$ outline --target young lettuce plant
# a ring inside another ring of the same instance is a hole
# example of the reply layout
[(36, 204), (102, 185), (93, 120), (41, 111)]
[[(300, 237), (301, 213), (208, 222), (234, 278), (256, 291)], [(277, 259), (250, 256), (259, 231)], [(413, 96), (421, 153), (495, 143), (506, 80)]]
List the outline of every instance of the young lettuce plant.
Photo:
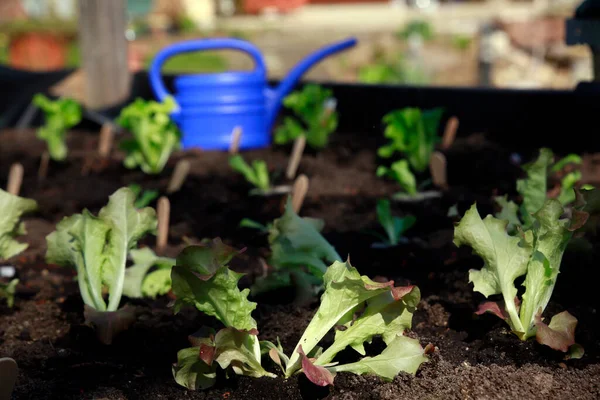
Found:
[(379, 199), (377, 202), (376, 210), (379, 223), (383, 228), (387, 236), (384, 236), (376, 232), (371, 233), (382, 241), (381, 243), (376, 243), (375, 246), (380, 247), (392, 247), (407, 241), (402, 235), (416, 223), (416, 217), (409, 215), (402, 218), (392, 215), (390, 201), (387, 199)]
[[(179, 311), (182, 305), (193, 305), (199, 310), (218, 319), (225, 327), (216, 332), (203, 328), (199, 334), (190, 337), (193, 347), (179, 351), (177, 363), (173, 366), (173, 374), (179, 384), (189, 389), (205, 389), (215, 384), (217, 367), (233, 370), (236, 374), (257, 377), (276, 377), (261, 366), (261, 355), (267, 354), (279, 365), (287, 378), (302, 371), (313, 383), (323, 386), (333, 384), (334, 375), (339, 372), (376, 375), (389, 381), (401, 371), (414, 374), (420, 365), (427, 360), (426, 353), (417, 340), (402, 335), (411, 326), (412, 315), (420, 299), (419, 289), (413, 286), (393, 287), (393, 281), (379, 283), (359, 274), (349, 263), (336, 262), (328, 268), (324, 277), (325, 291), (321, 298), (321, 304), (290, 358), (285, 354), (281, 345), (258, 340), (257, 324), (251, 315), (257, 304), (247, 300), (249, 290), (240, 291), (237, 285), (241, 275), (230, 270), (227, 265), (235, 251), (217, 240), (210, 246), (195, 246), (184, 249), (172, 271), (173, 291), (176, 296), (175, 312)], [(365, 355), (364, 343), (370, 343), (376, 335), (382, 337), (387, 346), (381, 354), (373, 357), (365, 357), (356, 362), (340, 365), (332, 361), (339, 352), (350, 346), (360, 354)], [(334, 342), (326, 350), (317, 346), (322, 338), (337, 326)]]
[(145, 174), (158, 174), (163, 170), (172, 152), (180, 147), (181, 134), (175, 123), (170, 119), (170, 113), (176, 108), (176, 104), (172, 97), (167, 97), (163, 103), (138, 99), (123, 109), (117, 120), (118, 124), (129, 131), (134, 137), (121, 142), (121, 147), (127, 154), (123, 164), (130, 169), (140, 167)]
[[(87, 320), (96, 326), (99, 339), (107, 344), (111, 343), (112, 337), (135, 319), (131, 310), (126, 307), (119, 309), (121, 298), (123, 294), (126, 272), (127, 254), (145, 234), (156, 232), (157, 221), (155, 210), (149, 207), (139, 210), (134, 207), (135, 195), (129, 188), (121, 188), (109, 197), (109, 203), (101, 209), (97, 217), (93, 215), (87, 210), (63, 219), (56, 227), (56, 231), (47, 236), (47, 248), (46, 258), (47, 262), (76, 268), (80, 292), (85, 306)], [(108, 291), (108, 303), (104, 297), (103, 292)]]
[(14, 299), (16, 291), (16, 287), (20, 281), (17, 279), (12, 279), (11, 281), (5, 284), (5, 283), (0, 282), (0, 299), (2, 298), (6, 299), (7, 305), (10, 308), (12, 308), (14, 304)]
[[(548, 177), (552, 173), (559, 173), (571, 165), (581, 164), (581, 158), (573, 153), (556, 162), (553, 162), (554, 156), (550, 149), (542, 148), (537, 159), (530, 163), (523, 165), (523, 169), (527, 175), (526, 178), (517, 180), (517, 192), (522, 196), (522, 202), (520, 206), (513, 202), (508, 200), (506, 196), (500, 196), (495, 198), (496, 203), (502, 208), (495, 216), (509, 222), (508, 229), (512, 233), (516, 227), (522, 226), (526, 229), (532, 225), (533, 221), (531, 215), (538, 211), (549, 197)], [(581, 173), (578, 169), (566, 172), (562, 177), (556, 197), (563, 206), (567, 206), (575, 201), (575, 186), (581, 178)], [(581, 186), (588, 189), (588, 186)]]
[(443, 108), (437, 108), (430, 110), (423, 111), (418, 108), (404, 108), (387, 114), (383, 117), (383, 121), (386, 125), (384, 136), (391, 140), (388, 144), (379, 148), (378, 155), (383, 158), (390, 158), (397, 152), (403, 154), (412, 169), (418, 172), (424, 172), (429, 165), (431, 156), (439, 139), (438, 134), (438, 129), (443, 112)]
[[(589, 215), (585, 212), (575, 209), (572, 218), (561, 218), (564, 211), (560, 202), (555, 199), (546, 199), (540, 208), (530, 215), (531, 221), (530, 227), (520, 232), (519, 236), (511, 236), (507, 231), (508, 221), (499, 219), (489, 215), (482, 221), (475, 204), (468, 210), (455, 228), (454, 243), (458, 246), (468, 246), (483, 259), (484, 264), (481, 270), (469, 270), (469, 282), (474, 282), (474, 290), (483, 294), (486, 298), (498, 294), (502, 295), (502, 302), (483, 302), (476, 314), (490, 312), (506, 321), (512, 330), (522, 341), (535, 336), (538, 342), (559, 351), (568, 352), (571, 358), (581, 357), (584, 349), (574, 341), (574, 333), (577, 320), (566, 311), (553, 316), (548, 325), (543, 320), (542, 315), (551, 297), (560, 269), (563, 254), (575, 231), (584, 225)], [(517, 296), (517, 290), (514, 281), (524, 275), (525, 292), (520, 300)]]
[(20, 220), (22, 215), (36, 211), (38, 207), (35, 200), (18, 197), (0, 189), (0, 208), (2, 212), (0, 216), (0, 260), (5, 260), (13, 257), (19, 254), (29, 246), (25, 243), (20, 243), (14, 239), (18, 236), (26, 233), (24, 224)]
[(411, 171), (407, 160), (403, 159), (393, 163), (390, 167), (382, 166), (378, 166), (376, 173), (377, 177), (387, 177), (398, 182), (402, 189), (410, 196), (417, 196), (418, 192), (416, 180), (415, 176)]
[(82, 117), (82, 113), (81, 106), (74, 100), (67, 98), (61, 98), (54, 101), (39, 93), (33, 97), (33, 104), (40, 108), (44, 112), (45, 118), (45, 125), (39, 128), (37, 132), (37, 137), (47, 142), (49, 156), (56, 161), (64, 161), (67, 156), (66, 135), (68, 130), (79, 123)]
[(192, 305), (202, 312), (219, 320), (225, 327), (217, 332), (209, 328), (203, 328), (195, 335), (189, 337), (192, 347), (180, 350), (177, 356), (177, 361), (172, 370), (177, 383), (191, 390), (205, 389), (215, 384), (217, 367), (227, 370), (231, 368), (235, 374), (256, 377), (276, 377), (261, 366), (261, 350), (258, 338), (257, 324), (251, 314), (257, 304), (247, 300), (249, 289), (239, 291), (238, 282), (242, 275), (229, 269), (227, 265), (237, 252), (217, 238), (200, 246), (189, 246), (178, 257), (171, 273), (173, 294), (177, 297), (173, 309), (177, 314), (184, 305)]
[(233, 170), (243, 175), (248, 182), (255, 186), (251, 193), (265, 193), (271, 189), (269, 174), (266, 162), (262, 160), (254, 160), (250, 166), (241, 155), (235, 154), (229, 158), (229, 164)]
[(335, 110), (336, 102), (332, 96), (333, 92), (318, 85), (312, 84), (308, 84), (300, 91), (296, 91), (287, 96), (283, 101), (284, 106), (292, 110), (299, 118), (286, 117), (281, 126), (277, 128), (274, 138), (275, 144), (284, 144), (293, 141), (300, 136), (304, 135), (309, 146), (318, 149), (322, 149), (327, 145), (330, 134), (334, 132), (337, 128), (338, 122), (338, 116)]
[(256, 223), (250, 225), (248, 220), (244, 221), (244, 225), (265, 230), (268, 234), (268, 238), (271, 254), (267, 261), (273, 270), (264, 277), (257, 278), (251, 289), (252, 294), (255, 295), (283, 287), (295, 285), (297, 290), (297, 302), (314, 297), (315, 291), (319, 289), (328, 265), (336, 260), (340, 262), (341, 258), (332, 245), (320, 234), (325, 224), (322, 220), (298, 216), (293, 208), (290, 197), (288, 197), (284, 214), (266, 227)]
[(159, 195), (159, 191), (155, 190), (143, 190), (141, 185), (132, 183), (133, 184), (128, 185), (128, 188), (133, 191), (133, 192), (136, 197), (135, 203), (134, 204), (136, 208), (140, 209), (149, 206)]

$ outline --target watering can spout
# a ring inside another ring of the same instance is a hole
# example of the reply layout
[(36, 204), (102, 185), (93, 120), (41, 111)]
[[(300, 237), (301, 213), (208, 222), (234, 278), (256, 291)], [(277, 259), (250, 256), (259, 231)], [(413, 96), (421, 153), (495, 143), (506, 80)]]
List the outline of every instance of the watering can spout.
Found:
[(274, 123), (282, 104), (284, 98), (289, 94), (303, 74), (305, 74), (310, 68), (323, 59), (333, 54), (347, 49), (354, 46), (357, 42), (356, 38), (350, 38), (324, 47), (311, 54), (296, 65), (280, 83), (278, 87), (274, 89), (268, 89), (267, 93), (268, 99), (268, 110), (267, 126), (270, 128)]

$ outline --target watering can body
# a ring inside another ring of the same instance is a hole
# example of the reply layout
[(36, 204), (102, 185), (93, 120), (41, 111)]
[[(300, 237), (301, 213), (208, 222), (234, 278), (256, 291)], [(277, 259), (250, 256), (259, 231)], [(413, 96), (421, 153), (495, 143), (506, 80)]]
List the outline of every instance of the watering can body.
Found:
[(283, 99), (293, 88), (302, 75), (315, 64), (327, 56), (354, 46), (357, 41), (353, 38), (322, 48), (301, 61), (276, 88), (269, 88), (264, 60), (258, 48), (246, 41), (228, 38), (215, 38), (185, 41), (167, 47), (157, 54), (149, 70), (150, 82), (155, 95), (159, 101), (170, 95), (164, 85), (161, 75), (161, 67), (167, 59), (181, 53), (206, 50), (230, 49), (245, 52), (251, 56), (255, 64), (254, 69), (250, 71), (236, 71), (177, 76), (174, 82), (174, 96), (177, 106), (171, 116), (182, 131), (182, 144), (184, 149), (199, 148), (206, 150), (225, 150), (229, 148), (235, 127), (241, 128), (240, 149), (247, 149), (267, 147), (271, 142), (271, 130), (282, 104)]

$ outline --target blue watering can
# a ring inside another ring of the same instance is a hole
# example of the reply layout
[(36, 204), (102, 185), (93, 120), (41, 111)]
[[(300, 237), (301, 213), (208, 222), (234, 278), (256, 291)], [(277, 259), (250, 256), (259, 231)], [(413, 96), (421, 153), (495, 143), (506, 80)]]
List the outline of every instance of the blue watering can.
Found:
[(149, 71), (150, 82), (156, 97), (161, 101), (169, 94), (161, 78), (161, 67), (167, 59), (180, 53), (205, 50), (228, 49), (238, 50), (250, 54), (256, 65), (253, 71), (236, 71), (178, 76), (174, 82), (177, 107), (171, 116), (183, 133), (182, 145), (184, 149), (191, 148), (200, 148), (204, 150), (225, 150), (229, 148), (234, 128), (239, 127), (243, 130), (238, 148), (246, 149), (267, 147), (271, 141), (270, 132), (282, 104), (282, 100), (293, 88), (301, 76), (315, 64), (331, 54), (350, 48), (356, 44), (356, 39), (352, 38), (327, 46), (315, 52), (300, 62), (276, 88), (269, 87), (264, 59), (258, 48), (246, 41), (228, 38), (211, 38), (180, 42), (167, 47), (158, 53), (153, 61)]

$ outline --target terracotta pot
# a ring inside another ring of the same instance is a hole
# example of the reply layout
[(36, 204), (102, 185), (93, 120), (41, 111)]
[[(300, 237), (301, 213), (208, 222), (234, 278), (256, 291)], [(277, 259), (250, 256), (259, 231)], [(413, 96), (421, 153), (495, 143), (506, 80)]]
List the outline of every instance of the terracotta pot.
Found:
[(244, 12), (250, 14), (256, 14), (261, 13), (264, 9), (269, 8), (274, 8), (283, 13), (289, 12), (302, 6), (308, 2), (308, 0), (243, 0), (242, 3)]
[(16, 34), (11, 37), (9, 45), (9, 65), (15, 68), (39, 71), (44, 71), (64, 68), (66, 64), (68, 48), (68, 41), (64, 36), (56, 35), (46, 32), (29, 32)]

